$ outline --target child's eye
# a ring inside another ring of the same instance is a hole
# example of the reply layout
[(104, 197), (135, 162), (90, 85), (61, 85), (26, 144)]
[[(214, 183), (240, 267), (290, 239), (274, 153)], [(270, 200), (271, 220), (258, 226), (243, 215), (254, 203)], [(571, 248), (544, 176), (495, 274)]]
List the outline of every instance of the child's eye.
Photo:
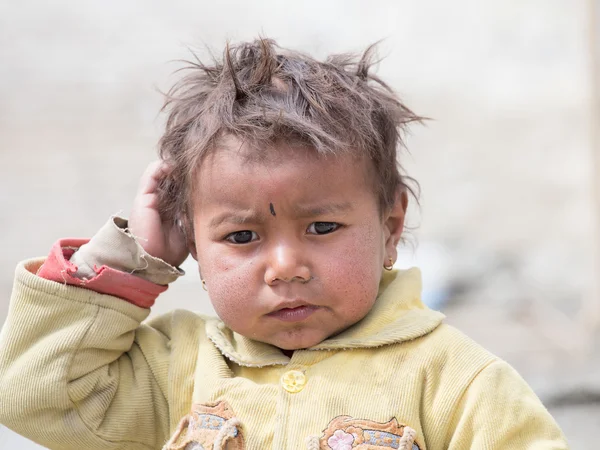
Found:
[(332, 222), (315, 222), (310, 224), (307, 230), (309, 233), (314, 234), (321, 235), (330, 233), (336, 230), (340, 227), (340, 224)]
[(242, 230), (244, 231), (239, 231), (231, 233), (227, 236), (226, 236), (225, 240), (235, 244), (245, 244), (258, 239), (258, 235), (255, 232), (247, 230)]

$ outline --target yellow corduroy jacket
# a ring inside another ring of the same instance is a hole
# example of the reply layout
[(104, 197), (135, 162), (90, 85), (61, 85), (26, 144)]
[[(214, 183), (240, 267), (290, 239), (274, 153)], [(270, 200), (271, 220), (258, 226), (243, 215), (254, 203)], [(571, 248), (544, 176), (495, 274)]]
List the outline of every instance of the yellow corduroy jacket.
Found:
[(561, 449), (568, 448), (561, 431), (534, 393), (512, 368), (451, 327), (441, 323), (444, 315), (427, 309), (420, 301), (420, 275), (417, 269), (385, 274), (374, 309), (359, 323), (309, 349), (295, 351), (290, 359), (273, 346), (250, 340), (229, 330), (217, 319), (178, 310), (141, 324), (150, 311), (113, 297), (43, 279), (34, 275), (42, 260), (32, 260), (19, 265), (8, 318), (0, 336), (0, 422), (50, 449), (94, 450), (107, 449), (263, 450), (440, 449)]

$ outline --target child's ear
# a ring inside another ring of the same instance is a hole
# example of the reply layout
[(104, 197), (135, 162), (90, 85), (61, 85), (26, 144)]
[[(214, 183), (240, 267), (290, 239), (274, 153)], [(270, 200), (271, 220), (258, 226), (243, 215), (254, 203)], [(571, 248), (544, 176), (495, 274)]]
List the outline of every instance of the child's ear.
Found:
[(190, 253), (193, 258), (193, 259), (197, 261), (197, 251), (195, 241), (190, 239), (189, 241), (188, 239), (188, 248)]
[(393, 205), (388, 210), (384, 217), (385, 247), (383, 266), (390, 266), (390, 259), (392, 259), (392, 263), (396, 261), (397, 257), (397, 247), (403, 233), (405, 217), (408, 204), (408, 195), (405, 188), (399, 188)]
[(181, 231), (183, 234), (188, 250), (193, 258), (197, 261), (197, 252), (195, 240), (194, 235), (194, 229), (191, 220), (185, 215), (179, 222)]

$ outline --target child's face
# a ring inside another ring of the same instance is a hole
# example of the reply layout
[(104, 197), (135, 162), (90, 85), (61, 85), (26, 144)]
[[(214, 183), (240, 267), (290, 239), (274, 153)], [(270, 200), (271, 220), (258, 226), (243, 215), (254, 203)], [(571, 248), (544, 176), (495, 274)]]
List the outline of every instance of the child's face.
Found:
[(396, 257), (396, 248), (402, 229), (406, 199), (403, 194), (396, 206), (382, 217), (365, 163), (349, 156), (323, 158), (308, 149), (280, 147), (274, 155), (259, 161), (249, 160), (238, 144), (212, 153), (202, 164), (197, 175), (197, 191), (194, 203), (194, 234), (197, 259), (213, 305), (220, 318), (236, 333), (289, 350), (310, 347), (356, 323), (368, 313), (375, 300), (383, 266)]

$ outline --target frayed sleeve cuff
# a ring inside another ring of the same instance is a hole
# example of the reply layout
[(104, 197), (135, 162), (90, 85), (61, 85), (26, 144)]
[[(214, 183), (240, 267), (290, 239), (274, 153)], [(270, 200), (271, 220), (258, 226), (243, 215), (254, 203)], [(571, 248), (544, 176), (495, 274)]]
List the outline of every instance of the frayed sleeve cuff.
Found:
[(82, 287), (101, 293), (119, 297), (141, 307), (148, 308), (152, 306), (157, 296), (166, 290), (168, 284), (183, 275), (183, 271), (145, 252), (134, 236), (128, 232), (126, 220), (118, 217), (112, 217), (105, 225), (91, 240), (83, 239), (61, 239), (54, 244), (48, 257), (36, 274), (41, 277), (49, 280)]

